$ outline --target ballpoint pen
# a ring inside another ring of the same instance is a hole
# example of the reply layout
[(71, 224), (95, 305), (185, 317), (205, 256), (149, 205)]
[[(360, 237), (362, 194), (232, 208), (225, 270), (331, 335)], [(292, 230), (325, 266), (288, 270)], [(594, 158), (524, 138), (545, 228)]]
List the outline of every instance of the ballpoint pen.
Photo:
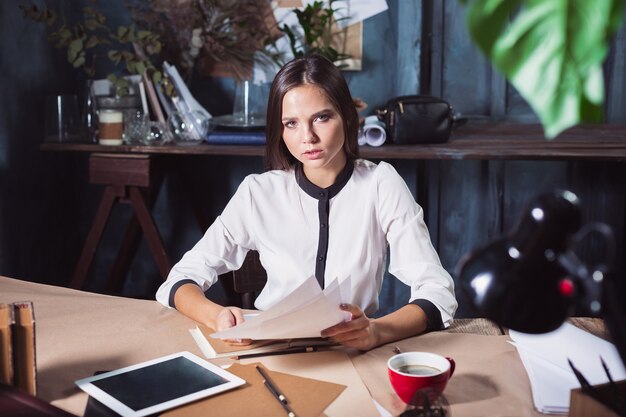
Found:
[(288, 405), (288, 401), (286, 397), (278, 388), (273, 382), (269, 376), (262, 368), (257, 365), (256, 368), (261, 375), (264, 379), (263, 383), (266, 387), (271, 393), (279, 402), (289, 417), (296, 417), (295, 413), (291, 409)]
[(612, 409), (618, 412), (619, 415), (626, 415), (626, 407), (621, 396), (618, 388), (613, 378), (608, 366), (601, 355), (600, 360), (603, 368), (608, 379), (612, 392)]
[(591, 385), (580, 371), (573, 365), (572, 361), (568, 357), (568, 362), (570, 366), (576, 377), (581, 385), (581, 388), (584, 393), (592, 398), (601, 404), (605, 405), (608, 408), (618, 413), (618, 415), (621, 414), (621, 410), (618, 409), (617, 405), (612, 403), (608, 403), (600, 396), (595, 388)]
[(261, 375), (267, 382), (268, 387), (276, 397), (280, 401), (285, 404), (289, 403), (288, 402), (287, 398), (280, 392), (267, 373), (265, 372), (263, 368), (262, 368), (257, 365), (256, 368), (257, 370)]
[(317, 351), (317, 348), (309, 346), (310, 347), (297, 347), (289, 348), (282, 350), (261, 352), (259, 353), (250, 353), (248, 354), (244, 353), (237, 355), (230, 357), (236, 360), (248, 358), (252, 358), (265, 356), (290, 354), (297, 353), (302, 353), (313, 352)]

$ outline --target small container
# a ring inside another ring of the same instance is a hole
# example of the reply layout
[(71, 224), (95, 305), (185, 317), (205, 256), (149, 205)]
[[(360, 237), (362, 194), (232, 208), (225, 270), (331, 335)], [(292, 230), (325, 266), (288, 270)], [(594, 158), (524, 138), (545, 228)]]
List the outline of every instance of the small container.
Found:
[(163, 145), (171, 141), (168, 129), (164, 123), (153, 121), (148, 121), (145, 126), (143, 141), (144, 145), (151, 146), (158, 146)]
[(113, 146), (122, 145), (123, 141), (123, 114), (121, 111), (105, 109), (107, 110), (100, 110), (99, 115), (99, 129), (98, 136), (99, 144)]
[(124, 112), (124, 143), (131, 145), (143, 145), (148, 121), (146, 115), (140, 110), (128, 110)]

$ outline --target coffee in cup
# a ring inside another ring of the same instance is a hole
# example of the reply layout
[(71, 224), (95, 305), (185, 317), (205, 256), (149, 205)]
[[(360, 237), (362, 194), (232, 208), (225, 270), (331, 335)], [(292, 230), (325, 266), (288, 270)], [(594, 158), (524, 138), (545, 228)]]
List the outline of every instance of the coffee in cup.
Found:
[(393, 356), (387, 361), (388, 374), (391, 384), (397, 394), (405, 403), (409, 404), (420, 400), (415, 398), (418, 391), (423, 393), (428, 399), (430, 403), (434, 402), (442, 393), (455, 368), (455, 363), (453, 359), (429, 352), (405, 352)]

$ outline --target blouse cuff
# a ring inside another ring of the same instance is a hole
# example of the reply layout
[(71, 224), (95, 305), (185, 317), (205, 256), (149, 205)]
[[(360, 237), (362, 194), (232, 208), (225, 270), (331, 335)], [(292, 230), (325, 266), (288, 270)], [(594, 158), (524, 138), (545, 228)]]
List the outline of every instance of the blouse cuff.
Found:
[(183, 279), (173, 284), (170, 290), (168, 303), (170, 307), (175, 308), (176, 308), (174, 298), (175, 300), (175, 294), (178, 289), (183, 285), (191, 283), (191, 284), (198, 285), (195, 281), (192, 280), (187, 278), (188, 279)]
[(425, 299), (417, 299), (410, 302), (410, 304), (414, 304), (418, 306), (425, 312), (427, 320), (427, 325), (426, 332), (440, 330), (444, 329), (441, 313), (437, 307), (430, 301)]

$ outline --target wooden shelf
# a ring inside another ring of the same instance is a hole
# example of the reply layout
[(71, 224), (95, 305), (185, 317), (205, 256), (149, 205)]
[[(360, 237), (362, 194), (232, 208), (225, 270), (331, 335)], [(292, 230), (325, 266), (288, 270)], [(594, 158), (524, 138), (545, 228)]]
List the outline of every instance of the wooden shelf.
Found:
[[(440, 144), (406, 145), (387, 145), (380, 147), (360, 146), (360, 154), (362, 158), (373, 159), (468, 160), (587, 160), (626, 161), (626, 125), (596, 125), (572, 128), (553, 140), (545, 139), (541, 125), (532, 124), (494, 123), (482, 123), (474, 122), (458, 128), (448, 142)], [(265, 146), (251, 145), (214, 145), (204, 144), (186, 147), (173, 145), (155, 146), (104, 146), (96, 144), (63, 143), (43, 143), (41, 149), (47, 151), (70, 151), (96, 153), (106, 153), (192, 155), (259, 156), (265, 154)]]

